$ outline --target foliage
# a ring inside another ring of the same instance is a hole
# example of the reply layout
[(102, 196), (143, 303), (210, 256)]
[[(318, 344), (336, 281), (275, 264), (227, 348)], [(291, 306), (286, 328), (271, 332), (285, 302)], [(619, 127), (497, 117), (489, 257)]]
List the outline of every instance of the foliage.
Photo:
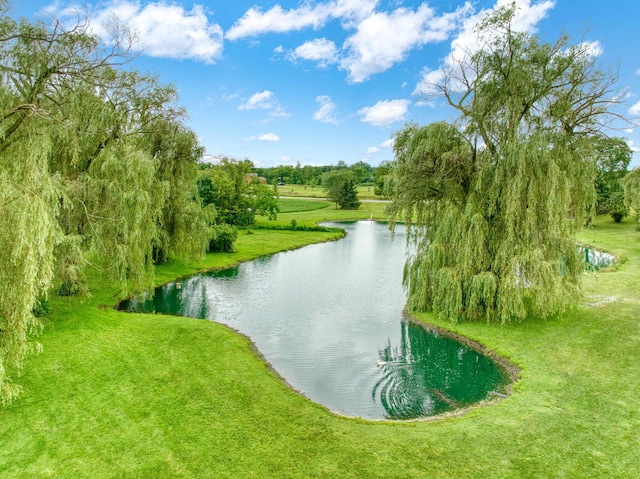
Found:
[(624, 200), (625, 206), (633, 208), (635, 212), (637, 221), (640, 225), (640, 168), (635, 168), (628, 173), (621, 182), (624, 188)]
[(625, 217), (629, 215), (629, 207), (625, 205), (624, 198), (624, 193), (621, 189), (621, 191), (616, 191), (609, 196), (607, 203), (607, 212), (615, 222), (620, 223)]
[(235, 160), (224, 157), (218, 164), (208, 165), (201, 170), (198, 182), (199, 193), (203, 205), (213, 205), (217, 213), (216, 222), (230, 224), (243, 227), (254, 223), (255, 215), (263, 215), (271, 219), (275, 219), (279, 210), (277, 193), (270, 187), (261, 183), (259, 179), (251, 175), (253, 164), (248, 160)]
[(390, 197), (390, 193), (388, 190), (388, 184), (389, 174), (392, 170), (392, 163), (385, 161), (381, 162), (377, 169), (377, 173), (375, 187), (374, 191), (375, 195), (387, 199)]
[(224, 224), (216, 224), (211, 227), (208, 249), (209, 252), (234, 252), (234, 244), (238, 236), (238, 232), (235, 226), (222, 223)]
[(430, 87), (432, 95), (441, 95), (460, 115), (458, 126), (439, 122), (425, 127), (410, 124), (397, 134), (394, 149), (395, 154), (392, 217), (413, 222), (408, 239), (415, 245), (415, 253), (407, 262), (405, 278), (409, 294), (408, 306), (413, 310), (430, 310), (451, 321), (480, 319), (499, 322), (520, 321), (529, 316), (548, 317), (561, 313), (576, 302), (583, 267), (574, 240), (594, 199), (593, 141), (613, 101), (608, 98), (614, 79), (599, 70), (586, 44), (571, 46), (563, 35), (555, 44), (541, 44), (535, 36), (513, 30), (516, 12), (515, 4), (495, 11), (480, 22), (477, 33), (480, 50), (466, 53)]
[(614, 218), (620, 218), (618, 222), (624, 217), (628, 215), (628, 209), (624, 204), (623, 186), (620, 182), (627, 173), (627, 169), (632, 157), (632, 152), (626, 141), (620, 138), (608, 138), (602, 137), (595, 140), (595, 150), (596, 178), (595, 182), (596, 194), (596, 214), (609, 214)]
[(329, 165), (317, 166), (307, 165), (303, 166), (298, 162), (295, 166), (287, 165), (282, 165), (274, 167), (262, 168), (252, 168), (252, 171), (267, 179), (268, 184), (275, 185), (281, 182), (290, 185), (298, 185), (317, 186), (322, 184), (322, 177), (325, 173), (336, 170), (343, 170), (347, 169), (353, 173), (356, 184), (375, 184), (378, 172), (378, 168), (374, 167), (363, 161), (360, 161), (348, 166), (344, 162), (340, 161), (335, 165)]
[(348, 179), (342, 183), (337, 201), (341, 208), (342, 209), (358, 209), (361, 203), (358, 199), (358, 192), (354, 180)]
[(84, 20), (71, 27), (60, 22), (17, 22), (9, 16), (9, 2), (0, 0), (0, 206), (0, 280), (4, 283), (0, 293), (0, 401), (10, 401), (20, 390), (13, 382), (27, 353), (39, 347), (30, 340), (41, 328), (33, 313), (55, 283), (61, 295), (88, 294), (86, 275), (87, 265), (119, 283), (123, 292), (150, 289), (154, 282), (154, 260), (172, 257), (197, 258), (203, 255), (208, 239), (208, 227), (195, 190), (196, 161), (201, 153), (194, 135), (181, 124), (184, 112), (175, 106), (177, 96), (174, 88), (160, 85), (154, 77), (118, 67), (130, 59), (129, 50), (134, 35), (115, 21), (111, 25), (110, 49), (105, 49)]
[(357, 194), (357, 190), (355, 184), (355, 178), (352, 171), (345, 169), (333, 170), (326, 173), (322, 176), (322, 180), (323, 188), (326, 192), (328, 200), (336, 203), (336, 210), (339, 206), (342, 209), (357, 209), (360, 205)]

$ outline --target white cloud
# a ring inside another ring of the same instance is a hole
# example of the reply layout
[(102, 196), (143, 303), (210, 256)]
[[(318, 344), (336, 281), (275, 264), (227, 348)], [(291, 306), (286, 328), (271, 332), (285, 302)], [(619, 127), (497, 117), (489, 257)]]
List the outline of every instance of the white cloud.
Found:
[(587, 42), (583, 42), (581, 47), (586, 54), (590, 56), (597, 57), (601, 56), (604, 51), (602, 44), (598, 41), (591, 41)]
[(264, 91), (255, 93), (246, 101), (238, 107), (238, 110), (244, 111), (255, 110), (269, 110), (269, 117), (289, 117), (290, 115), (280, 104), (273, 91), (265, 90)]
[(382, 147), (386, 147), (390, 148), (393, 147), (394, 143), (394, 139), (392, 138), (388, 140), (387, 140), (380, 145)]
[(640, 116), (640, 101), (638, 101), (638, 102), (631, 106), (628, 111), (630, 115), (636, 116)]
[(247, 37), (256, 36), (267, 33), (285, 33), (310, 28), (318, 29), (326, 24), (329, 20), (340, 18), (343, 22), (347, 26), (370, 14), (378, 3), (378, 0), (336, 0), (326, 3), (316, 3), (304, 2), (297, 8), (285, 10), (278, 4), (264, 12), (259, 6), (252, 6), (227, 32), (225, 37), (230, 40), (237, 40)]
[(243, 141), (259, 141), (276, 142), (280, 141), (280, 137), (274, 133), (268, 133), (260, 135), (248, 137)]
[(395, 64), (405, 59), (409, 51), (431, 42), (437, 42), (446, 40), (450, 34), (460, 23), (472, 8), (470, 4), (466, 3), (455, 11), (438, 17), (433, 9), (423, 3), (415, 11), (407, 8), (399, 8), (390, 13), (379, 12), (372, 15), (362, 21), (358, 24), (356, 33), (346, 40), (344, 48), (348, 53), (341, 63), (341, 67), (348, 71), (349, 81), (356, 83), (364, 81), (374, 74), (388, 70)]
[(307, 42), (301, 45), (288, 55), (289, 59), (294, 61), (300, 59), (314, 61), (322, 68), (337, 61), (337, 54), (338, 50), (335, 43), (325, 38), (321, 38)]
[(276, 98), (274, 92), (267, 90), (263, 90), (265, 91), (255, 93), (244, 103), (237, 108), (240, 110), (269, 109), (274, 108), (278, 103)]
[(319, 106), (318, 110), (314, 112), (313, 116), (313, 120), (319, 121), (324, 123), (328, 123), (336, 125), (341, 124), (337, 117), (336, 106), (330, 97), (325, 95), (316, 96), (315, 100)]
[(225, 37), (230, 40), (237, 40), (245, 37), (249, 37), (271, 32), (282, 33), (299, 30), (310, 27), (317, 29), (323, 25), (329, 17), (328, 13), (326, 9), (308, 4), (304, 5), (296, 9), (284, 10), (280, 5), (276, 5), (265, 12), (258, 6), (251, 7), (227, 32)]
[[(466, 3), (453, 12), (438, 16), (432, 8), (423, 2), (417, 9), (400, 8), (390, 11), (375, 11), (381, 2), (377, 0), (335, 0), (327, 2), (304, 2), (297, 8), (285, 10), (279, 4), (265, 11), (258, 6), (251, 7), (226, 33), (225, 37), (231, 41), (268, 33), (285, 33), (309, 28), (318, 29), (326, 25), (329, 21), (339, 19), (344, 30), (356, 30), (343, 44), (344, 57), (338, 59), (339, 49), (333, 41), (324, 38), (307, 42), (285, 57), (292, 61), (303, 59), (317, 61), (320, 67), (339, 62), (341, 68), (347, 71), (350, 82), (356, 83), (364, 81), (374, 74), (385, 71), (405, 58), (409, 51), (431, 42), (444, 41), (472, 10), (471, 2)], [(275, 53), (284, 52), (280, 46)]]
[(627, 140), (627, 143), (632, 152), (639, 152), (640, 150), (637, 146), (636, 147), (633, 140)]
[(396, 122), (404, 120), (406, 116), (410, 102), (407, 100), (400, 99), (396, 100), (387, 100), (381, 101), (370, 107), (366, 107), (359, 110), (358, 113), (362, 117), (360, 121), (369, 123), (375, 126), (384, 127)]
[[(106, 42), (110, 41), (109, 25), (115, 19), (127, 25), (136, 32), (139, 42), (135, 47), (147, 56), (177, 59), (189, 59), (210, 64), (221, 57), (223, 46), (223, 32), (220, 26), (209, 21), (203, 5), (195, 5), (188, 12), (182, 5), (160, 1), (143, 4), (139, 1), (129, 0), (111, 0), (100, 9), (92, 13), (90, 20), (92, 30)], [(68, 16), (76, 16), (70, 8), (62, 12)]]
[(379, 150), (379, 148), (375, 146), (373, 146), (368, 148), (365, 154), (367, 155), (377, 153)]

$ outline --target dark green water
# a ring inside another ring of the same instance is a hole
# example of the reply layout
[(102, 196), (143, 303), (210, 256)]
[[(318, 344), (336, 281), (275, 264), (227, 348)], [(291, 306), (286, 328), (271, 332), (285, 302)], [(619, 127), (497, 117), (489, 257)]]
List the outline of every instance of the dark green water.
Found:
[(339, 414), (375, 419), (409, 419), (439, 414), (486, 399), (491, 391), (503, 393), (508, 380), (503, 370), (487, 357), (450, 338), (407, 321), (402, 313), (406, 298), (401, 283), (405, 254), (405, 232), (399, 231), (393, 240), (386, 225), (368, 221), (338, 224), (349, 232), (345, 239), (266, 257), (222, 271), (199, 275), (157, 288), (153, 300), (129, 300), (120, 305), (123, 310), (164, 313), (211, 320), (226, 324), (249, 336), (272, 366), (296, 389), (312, 400)]

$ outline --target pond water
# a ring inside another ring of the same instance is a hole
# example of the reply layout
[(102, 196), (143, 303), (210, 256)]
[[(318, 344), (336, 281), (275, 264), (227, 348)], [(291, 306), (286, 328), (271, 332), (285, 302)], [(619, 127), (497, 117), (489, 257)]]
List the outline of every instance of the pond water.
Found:
[(444, 335), (407, 321), (402, 314), (406, 298), (401, 284), (406, 245), (404, 229), (398, 228), (394, 239), (386, 225), (370, 221), (330, 224), (347, 230), (347, 238), (261, 258), (226, 270), (203, 274), (158, 287), (152, 300), (134, 299), (123, 302), (119, 308), (130, 311), (156, 312), (211, 320), (231, 326), (250, 337), (267, 360), (287, 382), (310, 399), (339, 414), (374, 419), (411, 419), (444, 413), (502, 393), (509, 380), (504, 370), (487, 357)]
[(611, 266), (617, 262), (615, 256), (609, 253), (600, 251), (596, 249), (584, 246), (579, 246), (579, 252), (584, 258), (587, 270), (595, 270), (595, 271)]

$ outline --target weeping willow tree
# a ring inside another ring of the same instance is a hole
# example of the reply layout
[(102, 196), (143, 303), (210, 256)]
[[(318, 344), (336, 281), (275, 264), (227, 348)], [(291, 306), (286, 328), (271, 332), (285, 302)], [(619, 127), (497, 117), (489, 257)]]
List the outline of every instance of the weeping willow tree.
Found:
[(638, 222), (640, 228), (640, 168), (635, 168), (628, 173), (621, 181), (624, 189), (624, 201), (626, 206), (633, 209), (635, 212), (636, 221)]
[(130, 35), (127, 29), (113, 23), (114, 47), (107, 48), (89, 32), (86, 21), (70, 28), (56, 21), (49, 24), (12, 20), (8, 1), (0, 0), (0, 285), (0, 403), (12, 400), (21, 390), (15, 381), (26, 354), (39, 348), (33, 338), (42, 328), (33, 311), (53, 287), (62, 294), (88, 294), (84, 272), (88, 266), (119, 283), (123, 292), (146, 290), (153, 286), (154, 251), (160, 243), (170, 256), (191, 257), (203, 255), (208, 241), (208, 226), (200, 209), (196, 186), (198, 148), (195, 135), (182, 125), (184, 112), (176, 106), (177, 93), (173, 87), (159, 85), (155, 78), (118, 67), (129, 60)]
[(408, 125), (395, 136), (395, 153), (392, 216), (410, 223), (409, 239), (415, 246), (404, 271), (411, 310), (430, 310), (449, 320), (521, 321), (528, 316), (548, 317), (562, 312), (576, 301), (583, 265), (577, 253), (575, 237), (594, 201), (594, 173), (593, 138), (599, 135), (612, 103), (609, 97), (614, 78), (599, 70), (587, 44), (570, 45), (565, 36), (553, 44), (540, 43), (536, 37), (512, 29), (518, 11), (513, 5), (490, 14), (477, 26), (478, 49), (461, 57), (427, 88), (429, 94), (441, 97), (461, 115), (455, 124)]

